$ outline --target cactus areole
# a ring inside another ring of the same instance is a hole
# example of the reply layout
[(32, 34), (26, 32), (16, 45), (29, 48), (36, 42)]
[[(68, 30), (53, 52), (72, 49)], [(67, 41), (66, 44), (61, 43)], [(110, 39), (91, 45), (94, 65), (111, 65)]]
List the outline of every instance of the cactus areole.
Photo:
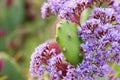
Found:
[(57, 25), (56, 34), (56, 40), (62, 51), (67, 61), (71, 64), (75, 66), (76, 66), (80, 63), (82, 62), (83, 56), (82, 57), (83, 54), (81, 50), (80, 52), (80, 45), (78, 45), (82, 43), (82, 41), (78, 36), (77, 32), (77, 28), (75, 24), (64, 20), (63, 20)]

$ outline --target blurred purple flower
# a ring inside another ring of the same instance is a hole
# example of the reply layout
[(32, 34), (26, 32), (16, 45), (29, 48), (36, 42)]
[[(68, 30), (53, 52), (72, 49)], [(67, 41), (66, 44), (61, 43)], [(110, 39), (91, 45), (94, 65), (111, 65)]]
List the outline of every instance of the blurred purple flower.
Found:
[(2, 71), (3, 67), (3, 61), (4, 60), (0, 59), (0, 73)]
[(2, 37), (6, 34), (6, 30), (4, 28), (0, 28), (0, 37)]
[(48, 17), (51, 13), (50, 11), (50, 7), (48, 3), (44, 3), (42, 9), (41, 7), (42, 18)]

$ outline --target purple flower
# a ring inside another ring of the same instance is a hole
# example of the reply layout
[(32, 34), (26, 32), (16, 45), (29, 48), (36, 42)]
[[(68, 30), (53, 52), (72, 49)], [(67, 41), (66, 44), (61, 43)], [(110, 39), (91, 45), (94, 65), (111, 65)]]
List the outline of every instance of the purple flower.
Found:
[[(81, 44), (81, 48), (84, 52), (85, 53), (85, 57), (83, 61), (84, 63), (84, 64), (82, 63), (79, 65), (78, 70), (80, 73), (79, 77), (80, 76), (82, 75), (82, 78), (87, 80), (91, 79), (96, 79), (95, 75), (96, 76), (100, 76), (103, 77), (109, 72), (103, 68), (105, 64), (106, 66), (108, 62), (113, 62), (119, 65), (120, 63), (120, 25), (116, 24), (111, 24), (113, 23), (111, 22), (116, 20), (117, 23), (117, 15), (113, 15), (116, 14), (116, 13), (113, 8), (105, 8), (107, 9), (100, 8), (96, 8), (92, 14), (92, 15), (88, 21), (87, 21), (83, 24), (81, 26), (78, 30), (78, 32), (79, 36), (86, 42), (83, 44)], [(93, 74), (91, 77), (90, 74)], [(110, 13), (111, 11), (111, 15)], [(114, 20), (113, 18), (114, 16)], [(83, 70), (83, 74), (82, 72)], [(94, 71), (95, 70), (97, 71)], [(95, 73), (92, 73), (93, 72)]]
[(38, 76), (42, 76), (40, 75), (44, 74), (45, 71), (48, 71), (49, 72), (51, 77), (55, 80), (59, 80), (60, 79), (64, 77), (62, 76), (65, 76), (67, 71), (66, 71), (68, 64), (65, 60), (65, 59), (59, 48), (59, 47), (56, 42), (46, 42), (42, 44), (36, 48), (34, 53), (33, 53), (31, 57), (30, 68), (30, 72), (33, 74), (37, 74)]
[(2, 37), (6, 34), (6, 30), (4, 28), (0, 28), (0, 37)]
[[(80, 14), (85, 8), (90, 7), (90, 4), (93, 2), (89, 0), (84, 1), (78, 0), (70, 0), (72, 1), (68, 0), (48, 0), (48, 4), (50, 7), (51, 12), (56, 15), (58, 15), (58, 17), (65, 19), (69, 21), (75, 22), (75, 23), (79, 24)], [(45, 8), (46, 5), (45, 3), (43, 7), (42, 6), (43, 11), (42, 9), (42, 14), (45, 15), (43, 14), (47, 12), (45, 10), (44, 12), (44, 7), (45, 9), (46, 10), (46, 7)]]
[(68, 65), (67, 70), (67, 71), (66, 75), (64, 79), (67, 80), (79, 80), (79, 76), (77, 71), (76, 68), (70, 65)]
[(43, 18), (48, 17), (51, 13), (50, 9), (50, 5), (48, 3), (44, 3), (41, 9), (42, 17)]
[(102, 22), (104, 24), (109, 23), (113, 23), (111, 22), (116, 21), (117, 17), (115, 14), (116, 14), (115, 10), (112, 8), (95, 8), (93, 11), (93, 12), (90, 18), (92, 18), (99, 19), (101, 23)]
[(50, 45), (54, 43), (55, 42), (51, 43), (53, 42), (49, 43), (51, 42), (46, 42), (42, 44), (36, 48), (34, 53), (33, 53), (31, 57), (30, 68), (30, 72), (34, 74), (37, 73), (35, 74), (42, 75), (46, 69), (46, 67), (44, 66), (48, 65), (48, 62), (47, 61), (53, 56), (57, 55), (58, 53), (55, 52), (57, 51), (56, 48), (53, 48), (53, 45)]
[(87, 42), (91, 41), (94, 41), (99, 38), (99, 36), (103, 34), (102, 28), (99, 26), (102, 26), (101, 22), (100, 21), (100, 20), (95, 19), (91, 19), (89, 20), (85, 23), (81, 25), (82, 26), (78, 29), (78, 33), (80, 36), (80, 38), (81, 36), (84, 41), (89, 41)]
[(110, 24), (105, 24), (105, 25), (100, 23), (99, 20), (95, 19), (92, 19), (88, 20), (85, 24), (84, 23), (81, 27), (78, 32), (78, 33), (82, 38), (82, 39), (86, 41), (86, 44), (81, 44), (81, 47), (85, 53), (85, 54), (89, 54), (89, 52), (91, 56), (91, 52), (93, 54), (95, 52), (97, 56), (98, 52), (102, 60), (110, 62), (111, 61), (112, 61), (118, 64), (120, 63), (119, 57), (120, 53), (120, 34), (119, 30), (120, 30), (118, 27), (118, 24), (117, 26), (113, 26)]
[[(42, 62), (42, 55), (40, 54), (42, 54), (44, 49), (48, 44), (48, 42), (45, 43), (41, 45), (37, 48), (36, 49), (34, 53), (33, 53), (31, 57), (30, 68), (30, 72), (33, 74), (37, 74), (42, 75), (44, 73), (45, 69), (45, 68)], [(48, 54), (47, 52), (46, 54)]]
[(47, 71), (49, 72), (51, 77), (55, 79), (53, 80), (59, 80), (63, 78), (63, 75), (67, 74), (66, 73), (67, 63), (64, 63), (65, 59), (62, 53), (56, 56), (54, 56), (50, 59), (48, 61)]
[[(93, 6), (94, 5), (103, 7), (102, 6), (103, 2), (107, 2), (108, 3), (107, 6), (108, 7), (118, 7), (118, 1), (116, 0), (98, 0), (100, 1), (96, 0), (48, 0), (48, 3), (45, 3), (42, 8), (42, 14), (43, 18), (47, 17), (50, 13), (50, 12), (56, 15), (58, 15), (58, 17), (69, 21), (74, 22), (74, 23), (79, 24), (80, 18), (81, 13), (86, 9), (88, 8), (92, 8)], [(109, 15), (111, 12), (112, 11), (108, 9), (110, 8), (108, 8), (106, 12), (108, 12)]]
[[(31, 73), (40, 75), (44, 74), (44, 71), (48, 71), (52, 80), (59, 80), (63, 79), (68, 80), (80, 80), (78, 79), (85, 80), (97, 80), (98, 77), (105, 77), (109, 72), (110, 66), (107, 64), (110, 62), (116, 63), (116, 64), (120, 65), (120, 2), (119, 4), (117, 0), (48, 0), (48, 2), (43, 4), (42, 11), (41, 10), (43, 19), (44, 18), (52, 14), (56, 15), (60, 18), (73, 22), (81, 26), (78, 29), (78, 36), (81, 37), (84, 42), (85, 43), (80, 44), (80, 48), (84, 53), (84, 58), (82, 62), (76, 67), (73, 66), (67, 62), (59, 47), (56, 43), (47, 42), (37, 47), (35, 51), (31, 57), (30, 70)], [(82, 24), (80, 24), (80, 20), (81, 14), (85, 9), (89, 8), (93, 8), (93, 5), (97, 6), (97, 8), (94, 8), (92, 13), (86, 22)], [(106, 9), (102, 7), (103, 1), (107, 3)], [(111, 80), (113, 76), (109, 76)], [(118, 78), (114, 79), (117, 80), (117, 79)]]

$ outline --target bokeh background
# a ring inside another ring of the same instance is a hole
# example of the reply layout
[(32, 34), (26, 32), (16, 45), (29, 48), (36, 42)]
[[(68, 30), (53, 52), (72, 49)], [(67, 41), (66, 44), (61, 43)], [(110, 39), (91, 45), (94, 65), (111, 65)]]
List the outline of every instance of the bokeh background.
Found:
[(50, 18), (42, 19), (41, 16), (40, 9), (42, 5), (45, 0), (0, 0), (0, 67), (0, 80), (37, 80), (37, 78), (36, 77), (32, 78), (29, 71), (30, 59), (31, 54), (34, 52), (35, 47), (36, 47), (47, 40), (52, 40), (55, 36), (55, 26), (57, 21), (55, 16), (48, 17)]
[[(0, 80), (38, 80), (38, 77), (34, 76), (31, 76), (29, 71), (30, 59), (31, 54), (33, 53), (35, 48), (40, 44), (46, 41), (47, 40), (53, 40), (55, 37), (55, 27), (57, 23), (58, 22), (56, 17), (55, 16), (51, 16), (45, 19), (42, 19), (41, 16), (40, 9), (44, 1), (47, 1), (45, 0), (0, 0)], [(39, 80), (49, 80), (48, 77), (50, 77), (46, 74), (39, 78)], [(116, 71), (119, 73), (120, 73), (120, 67), (116, 65), (112, 64), (113, 68), (115, 66)], [(85, 19), (85, 16), (89, 13), (85, 13), (84, 16)], [(84, 23), (84, 19), (82, 19), (83, 21)], [(119, 75), (120, 77), (120, 74)]]

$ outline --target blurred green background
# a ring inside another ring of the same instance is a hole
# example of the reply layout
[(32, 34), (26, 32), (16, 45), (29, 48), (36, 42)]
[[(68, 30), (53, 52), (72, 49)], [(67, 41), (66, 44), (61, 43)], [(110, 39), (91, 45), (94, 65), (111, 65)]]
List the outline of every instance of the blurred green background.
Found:
[(0, 0), (0, 61), (3, 63), (0, 63), (0, 65), (3, 65), (2, 71), (0, 73), (0, 80), (35, 80), (37, 79), (32, 79), (29, 72), (30, 58), (31, 54), (33, 53), (35, 48), (40, 44), (47, 40), (50, 40), (54, 38), (55, 31), (56, 17), (54, 16), (44, 19), (41, 18), (40, 8), (45, 0)]
[[(45, 0), (0, 0), (0, 66), (2, 65), (2, 71), (0, 67), (0, 80), (38, 80), (37, 77), (36, 76), (32, 77), (31, 76), (29, 71), (30, 59), (31, 54), (33, 53), (35, 48), (40, 44), (46, 41), (46, 40), (50, 40), (54, 39), (55, 35), (55, 27), (57, 22), (58, 22), (56, 17), (54, 16), (48, 17), (50, 18), (42, 19), (41, 16), (40, 9), (42, 5)], [(120, 70), (119, 66), (115, 65), (114, 65), (116, 69), (118, 75), (120, 78), (120, 74), (119, 70)], [(88, 13), (86, 13), (82, 16), (84, 16)], [(85, 17), (84, 17), (83, 21), (84, 22)], [(46, 78), (45, 80), (50, 80)], [(42, 80), (41, 77), (39, 80)], [(42, 79), (44, 77), (43, 75)], [(46, 74), (45, 75), (46, 77)]]

